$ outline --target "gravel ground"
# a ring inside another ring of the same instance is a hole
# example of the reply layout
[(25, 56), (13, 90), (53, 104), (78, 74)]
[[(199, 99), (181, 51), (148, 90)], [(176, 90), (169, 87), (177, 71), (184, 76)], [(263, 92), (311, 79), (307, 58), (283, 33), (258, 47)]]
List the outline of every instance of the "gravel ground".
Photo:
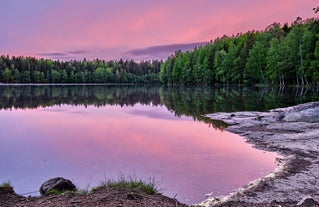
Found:
[(12, 188), (0, 188), (0, 206), (3, 207), (184, 207), (188, 206), (179, 202), (175, 199), (169, 198), (160, 194), (150, 195), (144, 193), (138, 190), (127, 189), (123, 189), (104, 187), (99, 188), (93, 192), (85, 195), (81, 195), (72, 193), (67, 193), (63, 195), (53, 195), (37, 197), (23, 197), (15, 194)]
[(206, 115), (212, 119), (224, 121), (230, 125), (226, 130), (240, 135), (246, 138), (247, 142), (251, 143), (257, 148), (263, 150), (276, 152), (285, 158), (279, 160), (280, 164), (276, 170), (268, 176), (254, 181), (226, 197), (220, 198), (211, 198), (204, 201), (196, 206), (283, 206), (318, 206), (319, 196), (319, 102), (312, 102), (291, 107), (272, 110), (268, 112), (250, 112), (218, 113)]

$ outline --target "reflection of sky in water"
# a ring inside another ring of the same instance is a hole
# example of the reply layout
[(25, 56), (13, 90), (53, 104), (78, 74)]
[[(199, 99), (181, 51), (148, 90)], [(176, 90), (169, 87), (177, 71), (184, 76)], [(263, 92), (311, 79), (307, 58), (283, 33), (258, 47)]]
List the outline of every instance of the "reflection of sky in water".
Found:
[(138, 104), (133, 107), (107, 106), (97, 108), (92, 106), (87, 107), (81, 106), (76, 107), (64, 105), (33, 110), (22, 110), (0, 111), (0, 167), (1, 171), (0, 182), (10, 180), (18, 193), (23, 193), (37, 190), (44, 181), (53, 177), (62, 176), (70, 179), (81, 188), (85, 188), (89, 185), (94, 186), (106, 178), (116, 178), (119, 172), (128, 175), (134, 174), (144, 179), (152, 177), (161, 182), (160, 187), (165, 195), (175, 196), (183, 202), (192, 203), (198, 202), (204, 199), (204, 193), (213, 192), (215, 196), (228, 193), (256, 178), (264, 175), (274, 169), (276, 155), (272, 153), (265, 153), (254, 149), (241, 138), (233, 134), (216, 130), (201, 122), (194, 122), (192, 118), (185, 117), (177, 118), (164, 107), (156, 106), (147, 106)]

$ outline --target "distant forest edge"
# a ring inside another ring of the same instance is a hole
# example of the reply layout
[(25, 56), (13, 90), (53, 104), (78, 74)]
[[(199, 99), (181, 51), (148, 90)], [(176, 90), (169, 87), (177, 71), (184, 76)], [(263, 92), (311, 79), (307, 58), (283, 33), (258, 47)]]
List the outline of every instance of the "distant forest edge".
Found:
[(161, 67), (160, 78), (165, 84), (172, 85), (176, 84), (191, 85), (198, 85), (202, 84), (206, 85), (219, 84), (246, 84), (285, 85), (300, 85), (319, 84), (319, 19), (313, 19), (303, 20), (298, 17), (291, 25), (285, 24), (274, 23), (269, 26), (263, 31), (253, 31), (230, 37), (225, 36), (216, 39), (212, 42), (202, 47), (196, 48), (192, 51), (183, 52), (179, 51), (165, 61)]
[(167, 85), (204, 85), (227, 84), (242, 84), (251, 85), (255, 84), (272, 85), (319, 85), (319, 20), (316, 18), (304, 20), (298, 17), (291, 25), (276, 23), (272, 24), (262, 31), (252, 31), (231, 37), (225, 36), (216, 39), (205, 45), (196, 48), (192, 51), (177, 51), (165, 61), (159, 60), (136, 62), (132, 60), (124, 60), (108, 61), (96, 59), (91, 61), (84, 60), (58, 61), (28, 57), (0, 56), (0, 83), (163, 83)]
[(104, 61), (104, 60), (96, 59), (92, 61), (87, 61), (86, 59), (79, 61), (75, 60), (69, 61), (55, 61), (47, 59), (37, 59), (33, 57), (12, 57), (8, 56), (0, 56), (0, 82), (5, 83), (160, 83), (159, 74), (162, 61), (155, 60), (151, 61), (143, 61), (139, 63), (132, 60)]

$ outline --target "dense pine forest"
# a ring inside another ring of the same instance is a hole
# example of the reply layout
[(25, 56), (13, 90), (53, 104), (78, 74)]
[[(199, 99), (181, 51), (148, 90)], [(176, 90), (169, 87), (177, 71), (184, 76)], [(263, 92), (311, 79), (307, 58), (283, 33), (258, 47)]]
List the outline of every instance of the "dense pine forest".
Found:
[(285, 24), (274, 23), (269, 26), (263, 31), (253, 31), (230, 37), (224, 36), (213, 41), (207, 45), (196, 48), (192, 51), (183, 52), (177, 51), (174, 55), (169, 57), (161, 66), (160, 78), (162, 82), (168, 85), (201, 85), (224, 84), (246, 84), (285, 85), (302, 85), (319, 84), (319, 19), (313, 19), (303, 20), (298, 17), (291, 25)]
[(160, 83), (159, 76), (160, 66), (162, 62), (157, 60), (151, 61), (144, 61), (137, 63), (132, 60), (106, 61), (97, 59), (92, 61), (83, 60), (81, 61), (75, 61), (77, 60), (63, 62), (46, 59), (38, 59), (31, 57), (18, 57), (0, 56), (0, 82), (5, 83)]
[(227, 84), (240, 84), (251, 85), (255, 84), (272, 85), (319, 85), (319, 19), (302, 20), (299, 16), (291, 25), (285, 24), (273, 23), (263, 31), (252, 31), (231, 37), (225, 36), (216, 39), (205, 45), (196, 48), (192, 51), (177, 51), (165, 61), (158, 60), (137, 62), (130, 60), (106, 61), (97, 59), (92, 61), (83, 60), (63, 61), (56, 61), (45, 59), (38, 59), (31, 57), (20, 57), (0, 56), (0, 83), (158, 83), (162, 82), (166, 85), (204, 85)]

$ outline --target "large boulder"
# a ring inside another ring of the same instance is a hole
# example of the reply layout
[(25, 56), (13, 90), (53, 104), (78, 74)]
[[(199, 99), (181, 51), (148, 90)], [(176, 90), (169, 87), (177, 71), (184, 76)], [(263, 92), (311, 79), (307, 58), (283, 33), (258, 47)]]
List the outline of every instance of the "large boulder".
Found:
[(46, 195), (53, 191), (61, 192), (68, 191), (74, 191), (76, 190), (76, 186), (69, 180), (61, 177), (56, 177), (58, 178), (53, 178), (45, 182), (41, 185), (40, 190), (39, 190), (41, 195)]

